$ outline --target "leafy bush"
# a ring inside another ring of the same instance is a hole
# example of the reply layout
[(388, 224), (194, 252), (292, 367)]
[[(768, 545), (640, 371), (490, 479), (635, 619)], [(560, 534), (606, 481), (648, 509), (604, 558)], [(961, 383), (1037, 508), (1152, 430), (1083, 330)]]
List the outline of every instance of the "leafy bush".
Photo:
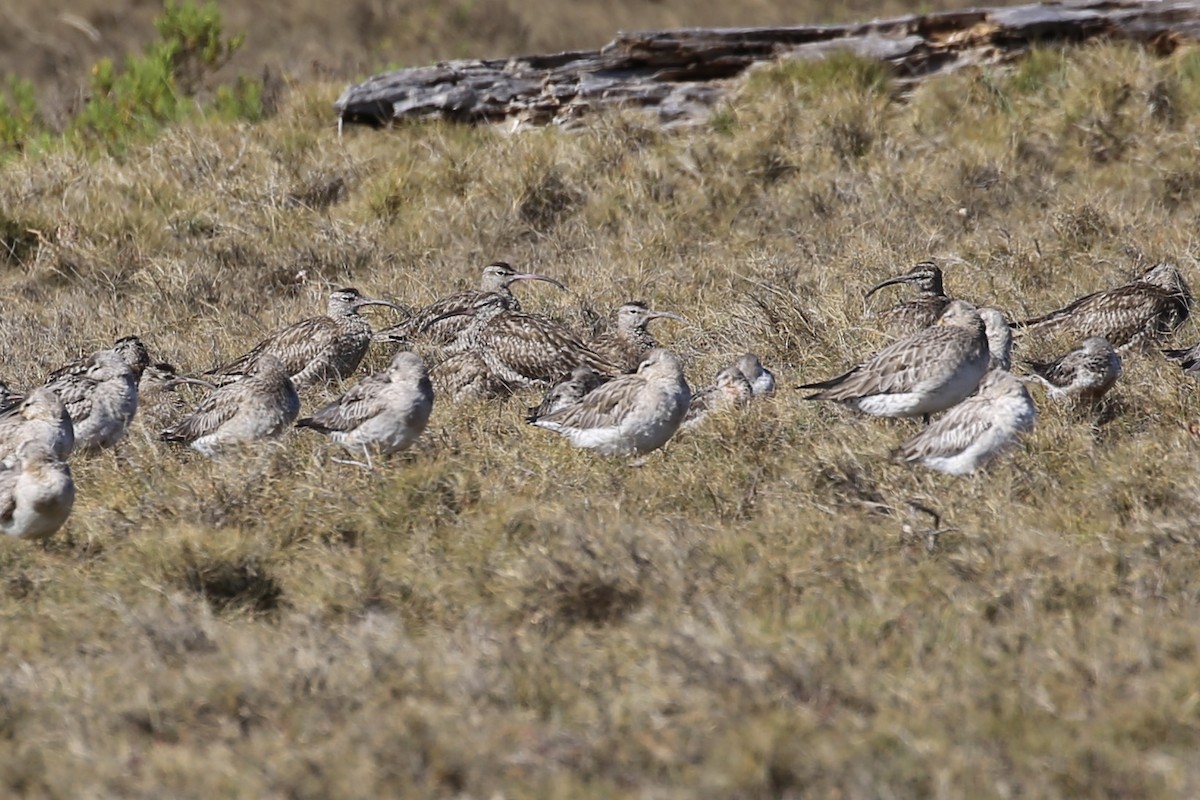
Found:
[[(155, 22), (159, 38), (147, 46), (143, 54), (127, 56), (120, 68), (110, 59), (103, 59), (92, 67), (89, 99), (67, 126), (66, 143), (94, 152), (123, 153), (132, 142), (152, 136), (164, 126), (196, 114), (211, 113), (225, 119), (259, 120), (263, 115), (261, 82), (241, 76), (233, 83), (209, 87), (213, 75), (227, 63), (244, 42), (244, 36), (223, 37), (220, 11), (213, 1), (199, 6), (192, 0), (180, 4), (167, 0), (162, 14)], [(8, 84), (8, 99), (0, 95), (0, 157), (48, 142), (50, 132), (39, 115), (32, 83), (13, 78)], [(206, 93), (212, 97), (206, 105), (195, 101)]]

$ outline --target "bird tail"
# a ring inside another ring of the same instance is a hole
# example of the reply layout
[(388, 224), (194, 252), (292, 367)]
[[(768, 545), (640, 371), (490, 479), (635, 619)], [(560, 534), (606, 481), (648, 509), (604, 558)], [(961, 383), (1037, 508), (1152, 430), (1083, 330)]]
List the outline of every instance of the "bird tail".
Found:
[[(814, 382), (800, 385), (796, 388), (807, 390), (826, 390), (835, 388), (843, 383), (856, 372), (860, 368), (857, 366), (847, 372), (833, 378), (824, 381)], [(809, 400), (824, 399), (822, 391), (818, 391), (817, 393), (804, 397)]]

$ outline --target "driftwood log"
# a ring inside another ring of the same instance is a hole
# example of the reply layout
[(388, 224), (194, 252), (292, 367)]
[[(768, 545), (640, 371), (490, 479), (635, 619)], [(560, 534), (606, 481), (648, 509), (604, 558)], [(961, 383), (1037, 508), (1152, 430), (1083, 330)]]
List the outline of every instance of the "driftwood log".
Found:
[(638, 107), (656, 113), (663, 124), (701, 121), (747, 69), (756, 64), (791, 58), (820, 58), (832, 52), (847, 50), (889, 64), (900, 85), (968, 66), (1002, 63), (1018, 57), (1035, 44), (1076, 43), (1101, 38), (1137, 41), (1163, 54), (1200, 37), (1200, 2), (1075, 1), (966, 10), (910, 16), (851, 25), (673, 30), (622, 34), (600, 50), (482, 60), (458, 60), (386, 72), (347, 88), (335, 103), (340, 122), (382, 125), (400, 119), (431, 117), (471, 123), (513, 121), (518, 124), (567, 124), (592, 111), (614, 107)]

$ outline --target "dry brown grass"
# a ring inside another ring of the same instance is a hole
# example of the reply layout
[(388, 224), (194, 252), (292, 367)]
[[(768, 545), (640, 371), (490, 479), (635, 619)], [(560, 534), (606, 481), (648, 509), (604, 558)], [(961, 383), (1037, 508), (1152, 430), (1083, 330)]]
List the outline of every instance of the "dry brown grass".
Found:
[[(1024, 313), (1053, 307), (1086, 290), (1116, 284), (1154, 260), (1175, 259), (1196, 287), (1194, 160), (1200, 113), (1193, 52), (1165, 60), (1110, 46), (1040, 56), (1015, 74), (966, 74), (930, 82), (906, 102), (827, 80), (814, 89), (799, 66), (756, 80), (709, 129), (660, 133), (633, 115), (596, 119), (578, 133), (415, 125), (335, 136), (329, 104), (340, 85), (299, 85), (277, 117), (261, 125), (175, 128), (122, 163), (57, 154), (4, 166), (0, 203), (25, 249), (0, 263), (4, 380), (26, 386), (64, 359), (137, 331), (158, 355), (196, 371), (237, 353), (270, 327), (313, 313), (332, 284), (351, 284), (413, 305), (475, 282), (480, 265), (498, 257), (564, 279), (572, 292), (525, 286), (526, 306), (581, 322), (635, 296), (686, 315), (691, 324), (660, 331), (702, 383), (731, 355), (754, 348), (784, 381), (778, 397), (677, 439), (640, 468), (580, 451), (519, 421), (530, 396), (493, 404), (439, 405), (418, 451), (372, 474), (327, 463), (318, 439), (297, 431), (278, 447), (217, 464), (166, 447), (139, 429), (118, 452), (74, 462), (80, 497), (68, 526), (45, 548), (0, 541), (0, 792), (24, 796), (917, 797), (1174, 797), (1200, 794), (1197, 677), (1200, 483), (1194, 382), (1153, 354), (1128, 359), (1116, 417), (1103, 427), (1041, 402), (1037, 431), (986, 474), (958, 480), (890, 463), (887, 452), (916, 425), (875, 421), (802, 401), (793, 384), (830, 375), (883, 341), (862, 317), (864, 288), (928, 256), (942, 261), (951, 293)], [(929, 521), (910, 501), (938, 510), (945, 530), (927, 550)]]

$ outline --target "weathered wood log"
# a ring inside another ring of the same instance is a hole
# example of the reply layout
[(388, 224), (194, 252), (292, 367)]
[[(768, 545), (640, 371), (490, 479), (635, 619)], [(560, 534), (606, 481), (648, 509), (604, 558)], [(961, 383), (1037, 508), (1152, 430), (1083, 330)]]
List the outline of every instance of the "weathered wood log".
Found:
[(407, 118), (432, 117), (472, 123), (512, 120), (528, 124), (566, 124), (589, 112), (609, 107), (639, 107), (653, 110), (664, 124), (701, 121), (751, 65), (787, 58), (819, 58), (845, 50), (889, 64), (900, 85), (972, 65), (996, 64), (1016, 58), (1038, 43), (1075, 43), (1098, 39), (1132, 40), (1166, 54), (1183, 43), (1200, 39), (1200, 2), (1074, 0), (1067, 2), (966, 10), (903, 17), (851, 25), (675, 30), (620, 34), (601, 50), (483, 60), (458, 60), (382, 73), (346, 89), (334, 104), (341, 122), (380, 125)]

